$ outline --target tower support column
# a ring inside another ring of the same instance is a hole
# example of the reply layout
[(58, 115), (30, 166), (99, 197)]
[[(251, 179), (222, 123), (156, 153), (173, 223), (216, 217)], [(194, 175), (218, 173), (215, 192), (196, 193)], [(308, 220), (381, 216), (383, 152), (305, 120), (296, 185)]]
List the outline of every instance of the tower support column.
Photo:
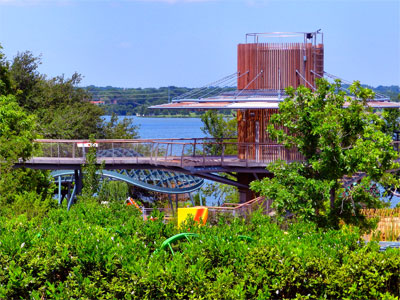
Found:
[[(253, 192), (248, 188), (239, 188), (239, 201), (240, 203), (244, 203), (251, 200), (255, 197)], [(242, 184), (249, 186), (250, 182), (256, 179), (252, 173), (238, 173), (237, 176), (237, 181)]]
[[(264, 177), (268, 177), (272, 178), (273, 174), (260, 173), (237, 173), (237, 181), (242, 184), (249, 186), (252, 181), (264, 178)], [(244, 203), (256, 198), (256, 196), (254, 192), (249, 189), (251, 188), (239, 188), (239, 201), (240, 203)]]

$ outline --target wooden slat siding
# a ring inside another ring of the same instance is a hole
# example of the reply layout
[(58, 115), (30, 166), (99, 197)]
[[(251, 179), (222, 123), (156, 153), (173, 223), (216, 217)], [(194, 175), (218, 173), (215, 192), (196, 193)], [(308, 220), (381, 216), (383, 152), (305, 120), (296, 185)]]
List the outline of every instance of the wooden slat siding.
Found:
[(240, 76), (242, 74), (243, 70), (242, 66), (241, 65), (242, 54), (241, 53), (242, 48), (242, 44), (238, 44), (237, 49), (237, 70), (238, 74), (237, 83), (237, 88), (240, 89), (241, 87), (241, 82), (242, 80)]
[(288, 50), (289, 58), (289, 67), (288, 71), (289, 75), (289, 80), (288, 84), (289, 86), (293, 86), (294, 80), (295, 79), (293, 71), (294, 62), (293, 57), (293, 52), (294, 52), (292, 43), (290, 43), (290, 49)]
[[(249, 49), (247, 55), (248, 53), (248, 67), (250, 71), (250, 76), (248, 77), (248, 81), (246, 85), (250, 83), (250, 81), (254, 78), (255, 74), (255, 61), (253, 61), (253, 52), (254, 44), (249, 44)], [(252, 84), (250, 84), (247, 88), (247, 89), (251, 89)]]
[(276, 80), (278, 76), (278, 51), (277, 46), (274, 42), (274, 63), (273, 68), (274, 72), (272, 73), (273, 79), (272, 83), (273, 85), (273, 89), (276, 89)]
[(271, 46), (271, 77), (270, 79), (271, 89), (274, 89), (274, 79), (275, 71), (274, 73), (275, 67), (275, 49), (274, 44), (271, 44), (272, 48)]
[[(251, 50), (251, 54), (253, 66), (257, 66), (253, 69), (253, 76), (251, 76), (250, 81), (254, 79), (258, 74), (258, 68), (257, 63), (258, 65), (257, 58), (257, 44), (254, 44), (254, 45)], [(253, 89), (252, 90), (256, 89), (257, 80), (255, 80), (250, 84), (249, 89)]]
[(323, 44), (318, 44), (316, 50), (316, 69), (315, 71), (318, 75), (323, 76), (324, 68), (324, 51)]
[[(259, 50), (259, 44), (256, 44), (256, 48), (255, 46), (253, 50), (253, 55), (255, 56), (254, 60), (257, 66), (255, 74), (256, 77), (260, 72), (261, 68), (260, 67)], [(260, 82), (261, 79), (260, 76), (253, 82), (253, 89), (259, 89), (261, 85)]]
[[(249, 71), (247, 75), (238, 79), (238, 90), (242, 89), (263, 70), (263, 74), (248, 87), (248, 89), (283, 89), (289, 86), (297, 87), (301, 84), (309, 87), (309, 85), (295, 73), (297, 69), (314, 87), (316, 77), (311, 72), (312, 69), (319, 75), (323, 76), (323, 64), (324, 52), (323, 45), (314, 46), (308, 43), (304, 48), (304, 43), (287, 43), (283, 44), (267, 43), (238, 44), (238, 72), (242, 74)], [(277, 109), (263, 110), (251, 110), (238, 111), (238, 143), (255, 143), (255, 122), (259, 120), (260, 128), (260, 143), (270, 142), (274, 143), (266, 131), (268, 125), (272, 114), (278, 111)], [(286, 150), (280, 146), (271, 147), (269, 146), (264, 146), (260, 149), (261, 159), (271, 161), (280, 158), (288, 160), (298, 160), (302, 159), (301, 154), (295, 149)], [(239, 158), (244, 159), (246, 156), (246, 147), (238, 148)], [(248, 158), (255, 159), (255, 147), (249, 147)], [(304, 53), (308, 59), (304, 64), (303, 57)], [(253, 118), (249, 115), (254, 112)], [(279, 78), (279, 68), (281, 73)], [(288, 128), (283, 128), (286, 132)]]
[[(242, 55), (243, 55), (242, 59), (242, 63), (244, 67), (244, 70), (249, 71), (248, 68), (247, 61), (246, 61), (248, 56), (247, 54), (247, 50), (248, 46), (246, 43), (243, 47), (243, 51)], [(240, 88), (243, 89), (247, 85), (248, 77), (249, 77), (249, 73), (248, 73), (242, 77), (243, 81), (242, 79), (243, 86)]]
[[(244, 45), (243, 45), (241, 53), (242, 55), (241, 64), (244, 73), (249, 71), (250, 70), (246, 69), (246, 47), (248, 46)], [(242, 85), (240, 89), (243, 89), (246, 85), (246, 80), (247, 82), (248, 73), (241, 78), (241, 81)]]
[(266, 86), (267, 78), (267, 71), (266, 67), (267, 63), (267, 44), (263, 43), (262, 46), (263, 67), (264, 74), (263, 75), (263, 83), (261, 87), (265, 87)]
[(288, 73), (289, 68), (288, 65), (289, 61), (288, 48), (286, 44), (286, 46), (284, 58), (285, 65), (284, 70), (284, 79), (282, 83), (282, 89), (284, 86), (288, 86), (288, 81), (289, 83), (288, 77), (289, 71)]
[[(243, 73), (247, 72), (246, 67), (245, 59), (246, 55), (246, 44), (242, 44), (241, 46), (240, 44), (240, 52), (239, 52), (241, 56), (237, 59), (239, 60), (242, 72)], [(242, 89), (246, 86), (245, 85), (247, 75), (243, 75), (239, 80), (240, 86), (239, 84), (238, 89)]]
[(278, 70), (279, 69), (278, 60), (279, 53), (278, 44), (274, 44), (274, 73), (273, 71), (274, 79), (273, 83), (274, 85), (274, 89), (277, 89)]
[(273, 74), (274, 78), (273, 83), (273, 88), (276, 89), (277, 87), (278, 69), (279, 68), (278, 61), (278, 53), (279, 55), (278, 45), (274, 43), (274, 64), (273, 68), (274, 70)]
[(238, 131), (238, 158), (241, 159), (245, 159), (245, 150), (241, 145), (241, 143), (245, 143), (245, 135), (246, 125), (244, 120), (243, 119), (243, 114), (241, 110), (239, 110), (237, 111)]
[[(306, 56), (306, 60), (304, 64), (304, 68), (305, 68), (303, 76), (305, 77), (306, 81), (310, 82), (311, 85), (311, 83), (309, 79), (310, 76), (308, 75), (310, 74), (309, 69), (310, 58), (308, 46), (310, 44), (306, 44), (305, 47), (304, 55)], [(305, 86), (311, 88), (311, 86), (306, 82), (305, 81)]]
[[(309, 86), (301, 77), (296, 74), (296, 69), (302, 74), (311, 85), (315, 86), (315, 76), (310, 72), (313, 70), (322, 76), (323, 74), (323, 45), (318, 45), (315, 48), (312, 44), (294, 43), (277, 44), (275, 43), (261, 43), (257, 44), (238, 44), (238, 72), (242, 73), (249, 71), (247, 75), (238, 79), (238, 89), (242, 89), (263, 70), (263, 74), (256, 79), (247, 89), (272, 89), (285, 88), (289, 86), (297, 87), (301, 84), (307, 86)], [(279, 81), (279, 68), (281, 72), (281, 84)], [(308, 60), (304, 62), (304, 54)]]
[(314, 59), (312, 53), (312, 49), (311, 44), (307, 44), (307, 59), (311, 61), (307, 61), (307, 69), (306, 74), (308, 79), (307, 79), (310, 84), (315, 87), (315, 85), (311, 71), (313, 69), (314, 63)]
[(248, 44), (246, 64), (246, 69), (250, 71), (246, 77), (246, 86), (248, 85), (250, 81), (254, 78), (254, 64), (252, 60), (251, 61), (252, 57), (251, 54), (252, 44)]
[(241, 85), (241, 78), (239, 78), (243, 71), (243, 70), (241, 66), (241, 57), (242, 59), (241, 51), (242, 47), (241, 44), (238, 44), (237, 49), (237, 70), (238, 74), (237, 81), (237, 88), (240, 89)]
[(292, 77), (291, 84), (291, 86), (295, 87), (297, 84), (297, 76), (295, 72), (296, 68), (296, 51), (294, 47), (294, 43), (292, 44), (291, 55), (291, 68), (290, 72)]
[[(297, 69), (300, 73), (300, 55), (299, 50), (296, 50), (295, 53), (295, 69), (293, 71), (295, 72)], [(301, 85), (301, 78), (296, 72), (296, 85), (294, 86), (295, 88)]]
[(267, 89), (271, 89), (272, 88), (271, 84), (272, 72), (272, 46), (273, 45), (269, 44), (266, 46), (268, 47), (267, 52), (267, 62), (268, 74), (266, 87)]
[(314, 48), (310, 42), (308, 45), (307, 43), (307, 66), (308, 70), (306, 74), (307, 75), (309, 79), (307, 79), (313, 87), (315, 86), (313, 78), (313, 73), (312, 75), (311, 70), (315, 70), (314, 65), (314, 59), (313, 50)]

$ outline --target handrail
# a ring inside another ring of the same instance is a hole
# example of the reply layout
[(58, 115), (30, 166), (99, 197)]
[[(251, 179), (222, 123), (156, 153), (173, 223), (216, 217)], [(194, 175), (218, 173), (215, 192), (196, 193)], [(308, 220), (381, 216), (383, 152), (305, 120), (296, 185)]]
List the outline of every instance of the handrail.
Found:
[[(268, 163), (278, 160), (284, 160), (289, 162), (298, 161), (304, 161), (303, 155), (295, 148), (286, 148), (283, 144), (279, 144), (275, 142), (261, 143), (251, 143), (235, 141), (234, 138), (215, 139), (211, 138), (202, 139), (202, 138), (194, 139), (142, 139), (95, 140), (98, 148), (97, 159), (103, 159), (108, 163), (119, 164), (125, 159), (130, 159), (128, 163), (142, 163), (154, 165), (172, 165), (180, 167), (206, 166), (259, 167), (266, 167)], [(51, 163), (57, 158), (59, 163), (77, 163), (77, 159), (84, 159), (89, 141), (85, 140), (63, 140), (39, 139), (34, 142), (40, 145), (40, 151), (32, 158), (50, 158), (47, 163)], [(399, 152), (399, 148), (400, 141), (393, 141), (394, 148)], [(68, 162), (67, 158), (75, 160)], [(84, 145), (79, 145), (79, 143), (84, 143)]]
[[(193, 140), (230, 140), (237, 139), (237, 137), (225, 138), (214, 138), (204, 137), (196, 138), (198, 137), (194, 138), (169, 138), (135, 139), (98, 139), (94, 140), (97, 142), (104, 143), (129, 143), (142, 142), (163, 141), (170, 141)], [(75, 143), (88, 143), (91, 141), (88, 139), (35, 139), (34, 142), (45, 143), (68, 143), (66, 142)]]
[[(265, 198), (264, 196), (260, 196), (244, 203), (238, 204), (237, 206), (233, 207), (226, 207), (222, 206), (218, 207), (209, 207), (209, 209), (218, 210), (239, 210), (239, 209), (250, 205), (256, 202), (265, 200)], [(230, 203), (228, 204), (232, 204), (234, 203)]]
[[(268, 146), (283, 147), (283, 144), (273, 143), (274, 142), (265, 143), (257, 142), (259, 143), (239, 142), (202, 142), (204, 143), (196, 142), (190, 142), (186, 143), (178, 142), (166, 142), (168, 141), (159, 142), (155, 139), (153, 140), (96, 140), (95, 142), (100, 144), (117, 143), (128, 143), (132, 144), (139, 143), (137, 144), (144, 143), (151, 143), (166, 144), (189, 145), (229, 145), (252, 146)], [(91, 143), (87, 140), (56, 140), (38, 139), (33, 142), (40, 143), (51, 143), (55, 144), (60, 143), (68, 143), (72, 144), (81, 143)], [(166, 140), (175, 140), (173, 139), (163, 139)], [(231, 140), (234, 138), (230, 138), (227, 140)]]

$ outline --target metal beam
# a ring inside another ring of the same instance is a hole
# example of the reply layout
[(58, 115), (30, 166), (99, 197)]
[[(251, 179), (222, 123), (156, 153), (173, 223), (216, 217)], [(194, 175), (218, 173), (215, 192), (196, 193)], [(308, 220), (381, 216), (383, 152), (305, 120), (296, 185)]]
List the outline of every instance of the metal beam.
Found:
[(228, 179), (224, 177), (220, 176), (210, 173), (199, 173), (201, 174), (196, 174), (196, 176), (210, 180), (233, 186), (244, 189), (248, 189), (249, 187), (248, 185), (242, 184), (238, 182)]

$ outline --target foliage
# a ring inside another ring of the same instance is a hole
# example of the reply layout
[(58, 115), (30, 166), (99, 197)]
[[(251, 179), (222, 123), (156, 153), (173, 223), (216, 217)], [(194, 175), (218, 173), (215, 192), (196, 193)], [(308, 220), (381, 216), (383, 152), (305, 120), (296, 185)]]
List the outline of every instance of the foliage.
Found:
[(114, 113), (112, 113), (111, 117), (109, 122), (105, 123), (105, 126), (103, 126), (102, 138), (109, 139), (135, 139), (139, 137), (138, 132), (139, 126), (133, 124), (133, 119), (124, 117), (122, 120), (118, 120), (118, 116)]
[[(271, 118), (272, 125), (268, 126), (268, 131), (277, 141), (289, 148), (295, 147), (304, 157), (304, 162), (288, 164), (282, 161), (271, 164), (268, 169), (275, 174), (275, 178), (266, 178), (251, 184), (252, 189), (274, 200), (273, 204), (282, 216), (288, 211), (305, 220), (316, 221), (322, 226), (337, 226), (341, 220), (369, 227), (360, 213), (361, 208), (379, 207), (381, 203), (378, 197), (369, 191), (373, 182), (398, 185), (396, 179), (386, 171), (396, 167), (395, 160), (398, 156), (391, 144), (393, 138), (382, 132), (383, 120), (366, 105), (367, 99), (373, 98), (373, 91), (362, 88), (357, 81), (349, 88), (354, 97), (347, 97), (340, 89), (340, 81), (330, 85), (326, 80), (319, 80), (317, 92), (313, 92), (303, 86), (295, 90), (291, 88), (287, 89), (288, 98), (280, 104), (280, 112)], [(350, 177), (361, 171), (367, 175), (358, 184), (345, 190), (341, 188), (343, 176)]]
[(18, 105), (14, 96), (0, 96), (0, 204), (11, 203), (16, 192), (24, 179), (21, 175), (26, 172), (13, 169), (13, 165), (19, 160), (24, 161), (30, 157), (34, 149), (33, 141), (35, 137), (33, 132), (35, 125), (34, 117), (25, 113)]
[(105, 202), (113, 201), (116, 202), (124, 202), (127, 198), (129, 191), (128, 185), (126, 182), (110, 180), (103, 180), (102, 184), (101, 185), (98, 197), (100, 202), (104, 201)]
[[(211, 143), (235, 142), (237, 135), (237, 119), (224, 116), (216, 111), (210, 110), (204, 113), (201, 117), (204, 127), (200, 128), (206, 136), (210, 136), (216, 140)], [(236, 187), (214, 182), (208, 183), (202, 189), (203, 193), (216, 199), (219, 204), (225, 202), (235, 203), (238, 202), (238, 192)], [(203, 151), (209, 154), (217, 155), (221, 155), (223, 149), (225, 155), (237, 154), (237, 150), (234, 144), (231, 145), (227, 144), (222, 150), (222, 145), (216, 144), (205, 144)], [(223, 175), (230, 179), (234, 179), (232, 175), (225, 174)]]
[[(228, 141), (231, 140), (231, 141), (237, 137), (237, 119), (224, 116), (224, 115), (220, 114), (216, 111), (208, 110), (200, 117), (204, 125), (201, 129), (204, 134), (213, 138), (219, 143), (220, 143), (227, 139)], [(222, 149), (221, 146), (219, 146), (215, 149), (209, 151), (221, 153)], [(226, 152), (229, 153), (230, 149), (226, 149)]]
[[(330, 230), (322, 232), (311, 224), (294, 224), (284, 232), (267, 217), (257, 214), (250, 220), (234, 219), (229, 225), (221, 218), (217, 225), (199, 227), (190, 222), (180, 230), (171, 224), (164, 224), (161, 219), (144, 222), (137, 209), (114, 201), (106, 206), (80, 202), (68, 212), (63, 209), (51, 209), (45, 219), (34, 218), (30, 220), (23, 215), (10, 219), (0, 218), (0, 264), (7, 267), (0, 268), (0, 298), (17, 299), (169, 299), (318, 299), (322, 298), (335, 299), (394, 299), (400, 293), (400, 257), (398, 248), (381, 252), (375, 243), (368, 244), (358, 243), (358, 233), (346, 227), (339, 231)], [(178, 233), (191, 231), (200, 235), (173, 245), (175, 256), (168, 251), (153, 252), (159, 248), (164, 240)], [(238, 235), (250, 236), (254, 241), (239, 240)]]
[(208, 181), (203, 188), (202, 186), (202, 193), (203, 195), (211, 197), (217, 200), (217, 205), (219, 206), (223, 204), (221, 203), (238, 203), (239, 201), (239, 196), (238, 189), (234, 186), (229, 185), (216, 182), (212, 182), (208, 183)]
[(48, 79), (37, 70), (41, 62), (41, 56), (37, 57), (28, 51), (16, 54), (11, 63), (6, 62), (2, 55), (0, 55), (0, 65), (3, 71), (0, 71), (0, 79), (3, 83), (6, 82), (7, 91), (15, 95), (18, 104), (27, 111), (36, 115), (38, 125), (35, 130), (43, 137), (57, 139), (57, 138), (66, 139), (88, 139), (92, 133), (98, 138), (120, 138), (137, 136), (137, 128), (133, 126), (130, 121), (124, 120), (121, 122), (116, 122), (115, 118), (110, 122), (105, 122), (102, 117), (104, 114), (104, 110), (90, 102), (92, 95), (88, 90), (78, 87), (82, 79), (81, 75), (77, 73), (72, 74), (71, 78), (67, 78), (63, 75)]
[[(384, 109), (381, 114), (384, 121), (382, 130), (387, 134), (393, 137), (397, 144), (395, 144), (395, 148), (398, 152), (400, 149), (400, 121), (400, 109), (392, 108), (388, 109)], [(390, 201), (397, 192), (398, 187), (394, 184), (388, 184), (382, 187), (385, 189), (386, 196), (388, 194)], [(393, 173), (396, 178), (400, 180), (400, 172), (398, 171)], [(400, 94), (398, 94), (397, 101), (400, 101)]]
[(104, 163), (98, 167), (97, 156), (97, 148), (95, 145), (95, 141), (92, 135), (90, 141), (90, 146), (86, 154), (85, 158), (86, 162), (82, 167), (83, 181), (82, 197), (91, 197), (99, 192), (100, 185), (100, 181), (102, 174), (102, 170), (104, 167)]
[(385, 122), (381, 130), (389, 135), (394, 136), (400, 132), (400, 121), (399, 123), (400, 115), (400, 109), (392, 108), (390, 109), (384, 109), (382, 113), (382, 116)]
[(1, 51), (3, 49), (1, 45), (0, 46), (0, 95), (8, 95), (12, 93), (13, 87), (13, 83), (10, 74), (9, 69), (9, 65), (5, 58), (5, 56)]

